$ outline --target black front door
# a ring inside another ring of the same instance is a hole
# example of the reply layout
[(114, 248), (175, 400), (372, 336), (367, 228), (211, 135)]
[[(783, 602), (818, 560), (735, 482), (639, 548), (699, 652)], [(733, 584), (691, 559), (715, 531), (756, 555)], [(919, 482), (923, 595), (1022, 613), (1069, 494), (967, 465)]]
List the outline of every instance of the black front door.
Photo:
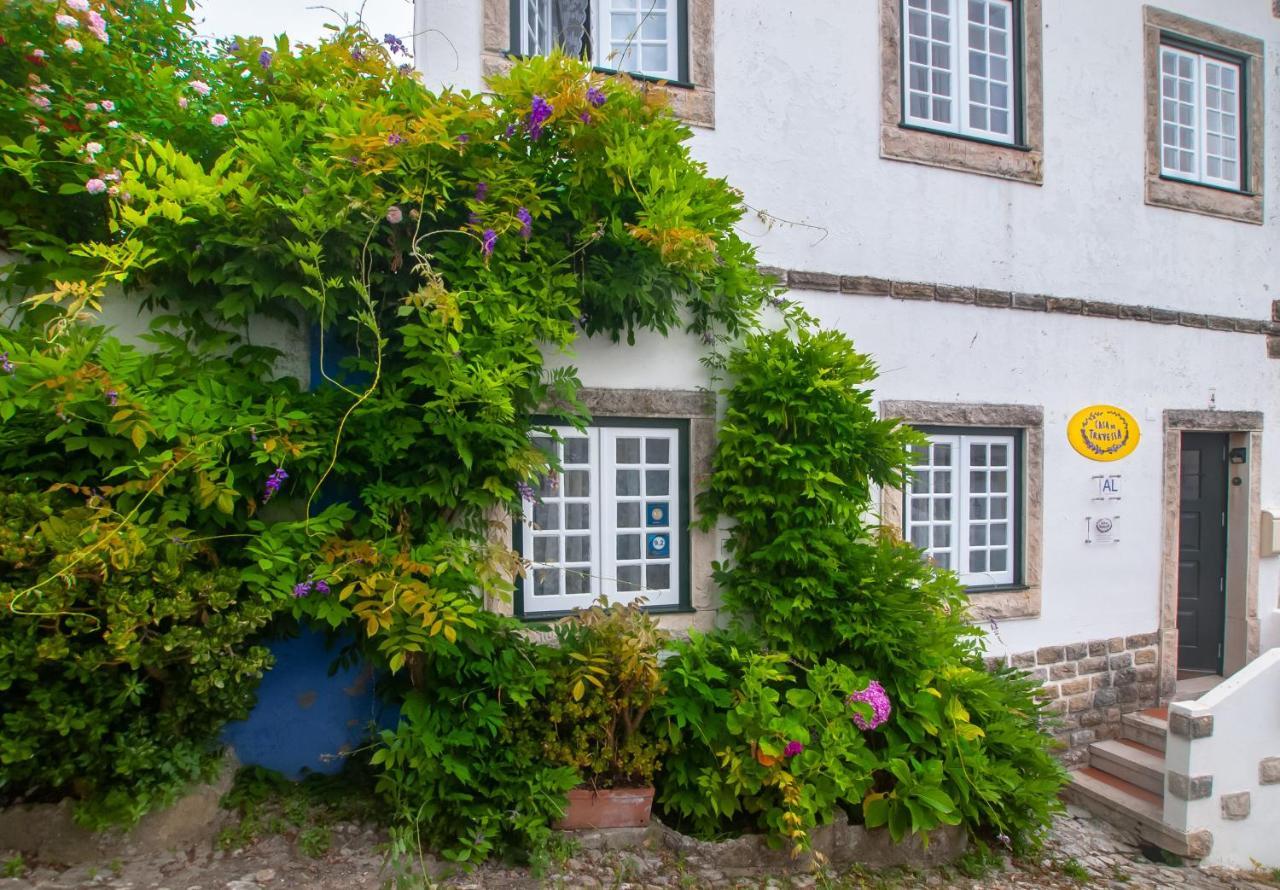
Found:
[(1221, 655), (1224, 632), (1226, 559), (1227, 435), (1218, 433), (1184, 433), (1182, 439), (1180, 485), (1180, 527), (1178, 591), (1178, 668), (1180, 672), (1221, 673)]

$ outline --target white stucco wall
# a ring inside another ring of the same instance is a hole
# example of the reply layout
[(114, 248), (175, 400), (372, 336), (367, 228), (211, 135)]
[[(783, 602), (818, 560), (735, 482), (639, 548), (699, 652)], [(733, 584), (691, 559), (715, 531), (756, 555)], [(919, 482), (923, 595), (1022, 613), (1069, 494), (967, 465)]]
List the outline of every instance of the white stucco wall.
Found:
[[(1211, 795), (1191, 802), (1168, 793), (1165, 797), (1165, 821), (1184, 830), (1208, 829), (1213, 835), (1213, 844), (1205, 863), (1243, 869), (1280, 867), (1280, 845), (1277, 841), (1280, 813), (1280, 783), (1261, 784), (1261, 760), (1280, 756), (1280, 649), (1272, 649), (1197, 701), (1175, 704), (1170, 710), (1191, 718), (1213, 716), (1212, 735), (1196, 739), (1170, 734), (1166, 754), (1167, 769), (1191, 777), (1212, 776)], [(1223, 795), (1249, 795), (1249, 812), (1246, 818), (1227, 818), (1223, 806)]]
[[(746, 203), (796, 225), (743, 221), (763, 263), (785, 268), (983, 287), (1264, 319), (1280, 294), (1280, 108), (1274, 100), (1280, 71), (1280, 24), (1267, 0), (1164, 0), (1165, 9), (1261, 38), (1267, 43), (1266, 224), (1253, 226), (1144, 204), (1145, 104), (1142, 3), (1137, 0), (1047, 0), (1044, 10), (1044, 185), (1036, 186), (880, 158), (879, 3), (872, 0), (815, 0), (802, 4), (736, 0), (715, 4), (716, 127), (695, 129), (694, 152), (744, 192)], [(1280, 507), (1280, 362), (1268, 360), (1263, 337), (1123, 321), (819, 293), (792, 292), (825, 323), (846, 331), (880, 363), (879, 398), (1039, 404), (1045, 409), (1045, 544), (1041, 617), (1003, 622), (992, 652), (1155, 631), (1158, 623), (1162, 522), (1162, 416), (1164, 409), (1238, 409), (1264, 412), (1262, 505)], [(1079, 407), (1115, 403), (1135, 414), (1144, 430), (1137, 452), (1106, 470), (1123, 474), (1122, 541), (1111, 548), (1083, 544), (1083, 524), (1092, 507), (1088, 485), (1101, 466), (1077, 455), (1066, 442), (1065, 422)], [(706, 380), (694, 342), (646, 340), (638, 348), (582, 343), (575, 359), (588, 386), (689, 388)], [(419, 18), (433, 31), (418, 43), (426, 83), (480, 89), (481, 3), (457, 0), (419, 0)], [(1262, 559), (1258, 584), (1262, 648), (1280, 645), (1280, 560)]]

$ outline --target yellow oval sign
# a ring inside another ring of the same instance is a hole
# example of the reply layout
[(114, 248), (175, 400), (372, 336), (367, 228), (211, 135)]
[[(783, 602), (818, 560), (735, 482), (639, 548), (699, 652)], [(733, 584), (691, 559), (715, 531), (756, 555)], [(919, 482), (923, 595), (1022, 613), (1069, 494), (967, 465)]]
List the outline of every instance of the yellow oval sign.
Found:
[(1108, 405), (1096, 405), (1079, 410), (1070, 420), (1068, 426), (1068, 438), (1075, 450), (1087, 458), (1098, 461), (1113, 461), (1121, 459), (1132, 453), (1138, 445), (1140, 434), (1138, 422), (1131, 414), (1120, 408)]

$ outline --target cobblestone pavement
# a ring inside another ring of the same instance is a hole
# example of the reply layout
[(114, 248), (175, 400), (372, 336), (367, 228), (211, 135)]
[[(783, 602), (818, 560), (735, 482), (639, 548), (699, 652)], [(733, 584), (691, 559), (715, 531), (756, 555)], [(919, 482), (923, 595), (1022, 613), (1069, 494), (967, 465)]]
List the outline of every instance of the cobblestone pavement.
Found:
[[(1058, 818), (1043, 856), (1036, 862), (1009, 862), (978, 877), (966, 877), (955, 866), (920, 872), (898, 870), (875, 873), (856, 869), (842, 874), (730, 876), (713, 868), (677, 861), (665, 853), (579, 850), (541, 879), (524, 870), (489, 865), (471, 872), (449, 876), (440, 874), (440, 863), (427, 861), (428, 872), (440, 875), (434, 881), (415, 880), (404, 887), (444, 887), (456, 890), (518, 890), (522, 888), (564, 888), (568, 890), (649, 890), (653, 888), (758, 888), (762, 890), (891, 890), (914, 888), (965, 888), (969, 890), (1041, 890), (1045, 888), (1209, 888), (1213, 890), (1277, 890), (1265, 874), (1160, 865), (1144, 858), (1132, 838), (1078, 810)], [(238, 852), (217, 852), (194, 849), (160, 857), (134, 857), (123, 849), (120, 859), (63, 871), (34, 867), (21, 877), (0, 878), (0, 890), (71, 890), (78, 887), (105, 890), (274, 890), (279, 887), (306, 890), (371, 890), (391, 886), (393, 876), (382, 853), (384, 838), (375, 831), (352, 825), (336, 825), (331, 851), (320, 859), (303, 856), (289, 837), (273, 836)], [(10, 857), (0, 850), (0, 870)]]

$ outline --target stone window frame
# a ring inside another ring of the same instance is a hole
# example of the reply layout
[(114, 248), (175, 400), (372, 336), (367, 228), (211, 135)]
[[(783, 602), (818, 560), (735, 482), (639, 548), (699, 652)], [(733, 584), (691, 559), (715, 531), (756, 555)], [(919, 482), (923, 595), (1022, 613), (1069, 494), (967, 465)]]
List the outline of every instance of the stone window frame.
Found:
[[(1143, 8), (1146, 120), (1145, 201), (1148, 205), (1259, 225), (1263, 224), (1265, 173), (1264, 155), (1265, 117), (1265, 44), (1260, 39), (1145, 4)], [(1241, 81), (1244, 87), (1244, 186), (1240, 191), (1164, 176), (1161, 169), (1160, 144), (1161, 125), (1160, 48), (1167, 40), (1217, 50), (1239, 59), (1243, 70)]]
[(1042, 0), (1016, 0), (1022, 38), (1018, 51), (1021, 61), (1021, 144), (1009, 145), (962, 135), (932, 131), (904, 125), (902, 78), (902, 0), (880, 0), (881, 102), (880, 153), (885, 158), (968, 172), (1036, 185), (1043, 185), (1044, 123), (1043, 86), (1043, 19)]
[[(584, 388), (578, 392), (579, 399), (593, 418), (647, 419), (657, 422), (688, 421), (688, 460), (685, 469), (689, 489), (687, 546), (688, 580), (687, 605), (677, 610), (657, 611), (653, 613), (660, 627), (677, 635), (687, 635), (689, 630), (707, 632), (715, 628), (720, 601), (712, 564), (721, 557), (719, 531), (699, 529), (698, 494), (706, 488), (711, 477), (716, 443), (716, 396), (710, 391), (687, 390)], [(491, 540), (508, 545), (514, 541), (516, 523), (510, 513), (504, 511), (491, 517)], [(501, 598), (486, 597), (486, 609), (510, 616), (515, 616), (515, 597)], [(555, 619), (534, 614), (525, 619), (535, 625)]]
[[(681, 84), (657, 81), (647, 78), (631, 77), (645, 89), (663, 92), (677, 116), (690, 125), (710, 129), (715, 127), (714, 39), (714, 14), (715, 0), (685, 0), (687, 31), (684, 38), (689, 84)], [(510, 0), (482, 0), (482, 72), (486, 77), (505, 72), (511, 65), (515, 54), (511, 44), (511, 13)]]
[[(976, 427), (1017, 429), (1022, 431), (1022, 567), (1022, 583), (1006, 588), (975, 591), (969, 594), (969, 614), (974, 621), (1038, 617), (1041, 613), (1043, 556), (1044, 412), (1041, 406), (1005, 404), (885, 400), (879, 405), (881, 417), (898, 419), (907, 424), (935, 427)], [(883, 525), (901, 535), (904, 527), (902, 489), (887, 486), (881, 489), (881, 514)]]

